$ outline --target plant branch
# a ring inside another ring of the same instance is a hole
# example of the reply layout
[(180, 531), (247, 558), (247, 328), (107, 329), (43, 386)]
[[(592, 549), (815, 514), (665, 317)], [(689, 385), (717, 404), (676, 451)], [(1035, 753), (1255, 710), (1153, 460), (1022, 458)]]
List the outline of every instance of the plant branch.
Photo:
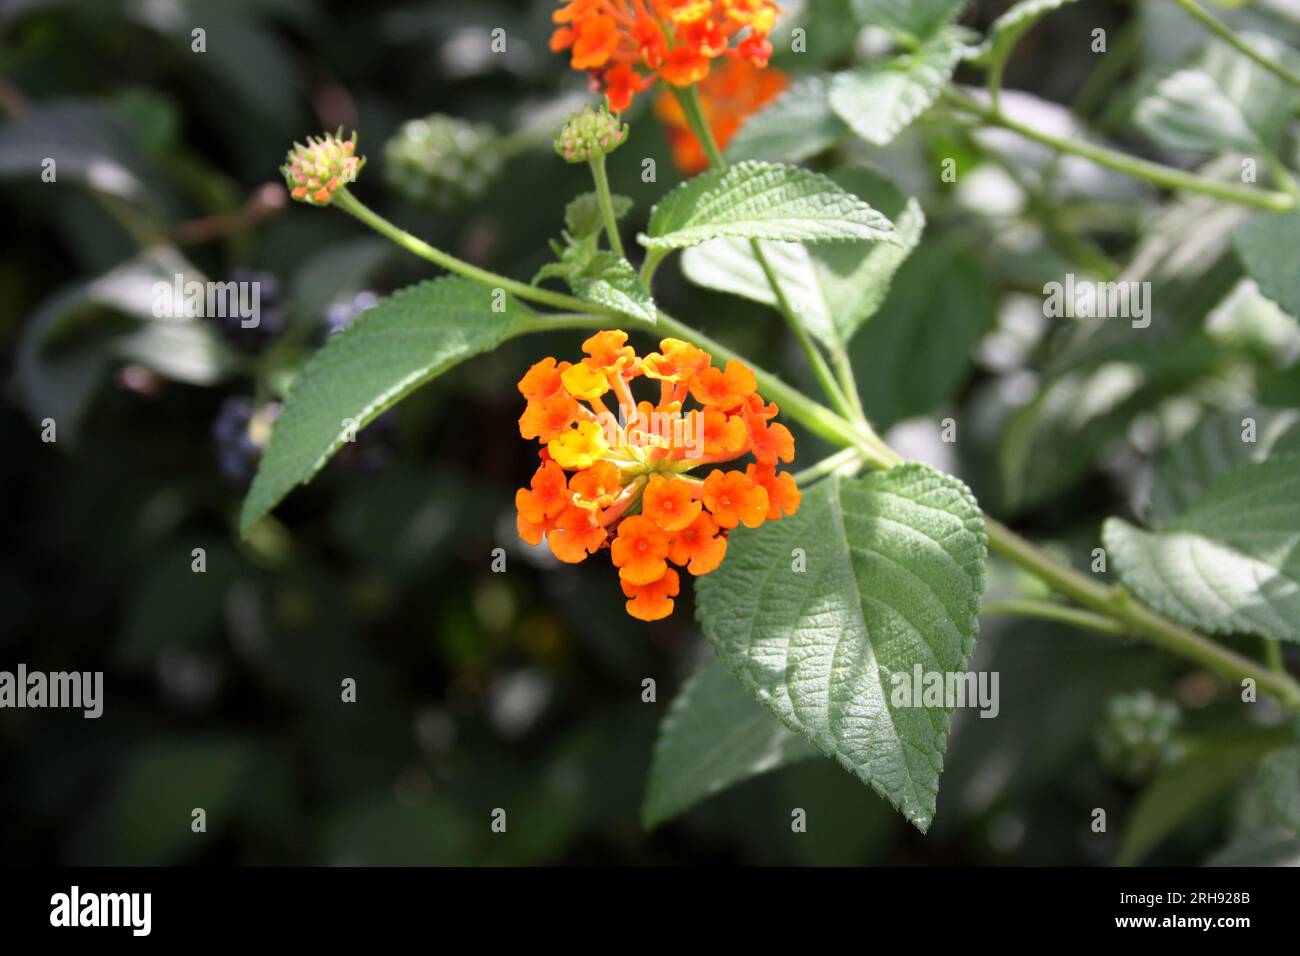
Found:
[(606, 169), (606, 156), (602, 153), (589, 159), (599, 205), (612, 252), (621, 258), (625, 258), (624, 251), (615, 215), (613, 209)]
[(1287, 675), (1270, 672), (1256, 662), (1170, 620), (1138, 603), (1122, 588), (1104, 586), (1072, 568), (1061, 564), (992, 518), (985, 516), (990, 548), (1040, 578), (1054, 590), (1074, 600), (1085, 607), (1111, 618), (1123, 626), (1125, 631), (1233, 681), (1250, 678), (1263, 690), (1275, 696), (1291, 709), (1300, 709), (1300, 684)]
[(1197, 192), (1242, 205), (1274, 211), (1288, 211), (1296, 208), (1300, 200), (1290, 194), (1234, 185), (1133, 156), (1081, 140), (1065, 139), (1048, 134), (1018, 121), (957, 90), (951, 89), (942, 93), (942, 99), (951, 106), (976, 116), (987, 125), (1001, 127), (1060, 152), (1080, 156), (1100, 165), (1171, 189)]
[(793, 475), (796, 485), (803, 486), (828, 475), (847, 470), (852, 466), (855, 470), (862, 465), (862, 454), (857, 448), (849, 447), (827, 457), (815, 464)]
[(1111, 617), (1052, 601), (1027, 599), (1011, 599), (984, 603), (980, 609), (980, 615), (1019, 615), (1057, 621), (1116, 636), (1123, 636), (1128, 633), (1125, 627)]
[(1259, 65), (1293, 86), (1300, 88), (1300, 74), (1255, 48), (1244, 40), (1234, 31), (1203, 8), (1194, 0), (1174, 0), (1175, 3), (1219, 38)]
[[(778, 310), (795, 336), (825, 394), (840, 413), (849, 418), (856, 418), (852, 406), (837, 382), (825, 359), (789, 302), (776, 274), (759, 242), (751, 238), (749, 245), (775, 297)], [(674, 92), (692, 131), (700, 143), (712, 166), (719, 170), (725, 170), (727, 165), (704, 116), (696, 87), (690, 86), (683, 88), (675, 88)]]
[[(1085, 607), (1115, 621), (1128, 632), (1233, 681), (1252, 678), (1260, 689), (1278, 698), (1291, 710), (1300, 710), (1300, 684), (1285, 673), (1278, 673), (1162, 616), (1131, 599), (1123, 589), (1107, 587), (1058, 562), (986, 514), (985, 518), (990, 548), (1043, 580), (1049, 587)], [(582, 302), (575, 297), (529, 286), (467, 263), (433, 247), (397, 227), (369, 209), (344, 189), (337, 193), (334, 201), (349, 213), (409, 251), (448, 270), (488, 286), (502, 288), (526, 299), (565, 310), (563, 314), (539, 315), (522, 320), (520, 331), (529, 332), (572, 327), (583, 328), (605, 325), (610, 318), (636, 328), (661, 330), (694, 344), (723, 362), (741, 358), (737, 353), (660, 310), (653, 326), (613, 310)], [(834, 446), (855, 450), (864, 463), (879, 469), (902, 463), (902, 458), (879, 438), (867, 423), (853, 423), (765, 370), (750, 364), (762, 393), (811, 432)]]

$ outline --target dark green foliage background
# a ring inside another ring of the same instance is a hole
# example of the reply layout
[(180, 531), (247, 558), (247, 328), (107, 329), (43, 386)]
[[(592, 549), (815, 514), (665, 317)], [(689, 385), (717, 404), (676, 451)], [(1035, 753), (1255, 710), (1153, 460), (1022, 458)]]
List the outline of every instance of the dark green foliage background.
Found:
[[(208, 387), (163, 381), (144, 391), (127, 387), (112, 361), (78, 426), (47, 445), (14, 388), (0, 408), (0, 500), (5, 508), (0, 596), (0, 669), (104, 670), (107, 702), (100, 721), (56, 711), (0, 711), (0, 863), (1092, 864), (1112, 861), (1119, 836), (1088, 833), (1089, 810), (1104, 805), (1121, 822), (1137, 793), (1105, 776), (1090, 740), (1109, 694), (1143, 686), (1199, 703), (1190, 724), (1222, 728), (1243, 721), (1240, 708), (1185, 681), (1170, 660), (1040, 623), (985, 622), (974, 666), (1003, 673), (1000, 719), (956, 718), (933, 831), (922, 838), (876, 796), (828, 760), (806, 761), (734, 788), (647, 835), (638, 819), (657, 723), (703, 649), (686, 592), (673, 619), (648, 627), (627, 617), (607, 562), (557, 570), (539, 566), (514, 543), (512, 493), (530, 474), (535, 449), (518, 438), (516, 380), (537, 356), (576, 354), (579, 335), (518, 339), (423, 388), (396, 411), (393, 451), (377, 469), (340, 456), (246, 542), (234, 530), (242, 490), (218, 475), (210, 428), (223, 399), (268, 386), (241, 372)], [(234, 209), (275, 174), (290, 141), (340, 123), (357, 127), (370, 162), (356, 193), (398, 223), (450, 251), (525, 280), (542, 265), (568, 199), (590, 187), (585, 173), (542, 150), (511, 161), (484, 202), (444, 215), (413, 208), (383, 186), (382, 145), (404, 119), (438, 111), (513, 128), (532, 105), (584, 86), (546, 47), (551, 2), (357, 4), (278, 0), (182, 2), (186, 22), (207, 26), (209, 54), (190, 54), (187, 31), (148, 23), (124, 4), (84, 1), (30, 3), (0, 15), (3, 90), (34, 109), (69, 100), (102, 119), (168, 225)], [(925, 360), (907, 350), (936, 347), (915, 325), (952, 321), (950, 336), (972, 341), (989, 328), (994, 297), (1037, 286), (1078, 248), (1048, 239), (1016, 260), (985, 241), (994, 224), (961, 212), (945, 196), (927, 204), (927, 241), (856, 348), (868, 412), (883, 425), (917, 414), (954, 413), (965, 423), (956, 469), (990, 509), (1085, 556), (1105, 515), (1130, 513), (1125, 488), (1090, 455), (1038, 500), (1017, 500), (997, 470), (1004, 416), (992, 371), (968, 358), (942, 362), (943, 395), (926, 395), (895, 375)], [(0, 265), (0, 345), (12, 370), (26, 325), (47, 298), (134, 255), (133, 239), (76, 185), (2, 170), (6, 229)], [(184, 249), (212, 277), (241, 265), (274, 272), (288, 291), (291, 328), (309, 339), (330, 299), (368, 289), (384, 293), (431, 274), (418, 259), (381, 251), (342, 213), (294, 206), (239, 236)], [(1093, 27), (1142, 30), (1128, 4), (1088, 3), (1055, 16), (1026, 40), (1008, 72), (1007, 85), (1068, 103), (1096, 66), (1081, 38)], [(667, 265), (655, 291), (666, 308), (795, 381), (808, 378), (771, 313), (742, 300), (694, 289)], [(645, 96), (628, 145), (611, 159), (612, 189), (633, 198), (632, 224), (677, 180)], [(842, 3), (815, 0), (807, 62), (787, 55), (780, 65), (808, 71), (847, 63)], [(1160, 847), (1154, 861), (1198, 862), (1223, 842), (1232, 815), (1224, 801)], [(1083, 107), (1089, 120), (1123, 134), (1123, 96), (1139, 70), (1131, 66), (1107, 95)], [(958, 129), (936, 126), (911, 142), (920, 155), (972, 157), (976, 148)], [(509, 55), (451, 65), (455, 50), (494, 27), (507, 29)], [(89, 309), (66, 347), (93, 350), (107, 313)], [(1129, 222), (1101, 240), (1105, 252), (1122, 255), (1138, 241)], [(983, 30), (1007, 4), (979, 2), (961, 22)], [(1260, 387), (1280, 404), (1295, 396), (1294, 377), (1276, 374)], [(508, 548), (509, 573), (490, 573), (490, 552)], [(807, 809), (808, 833), (790, 833), (791, 808)], [(659, 183), (639, 181), (644, 156), (658, 161)], [(207, 574), (189, 572), (193, 547), (207, 549)], [(358, 702), (340, 704), (340, 680), (357, 680)], [(490, 833), (490, 812), (507, 809), (508, 834)], [(208, 833), (190, 832), (191, 808), (207, 810)], [(800, 435), (801, 464), (825, 450)], [(657, 680), (658, 702), (641, 702), (643, 679)]]

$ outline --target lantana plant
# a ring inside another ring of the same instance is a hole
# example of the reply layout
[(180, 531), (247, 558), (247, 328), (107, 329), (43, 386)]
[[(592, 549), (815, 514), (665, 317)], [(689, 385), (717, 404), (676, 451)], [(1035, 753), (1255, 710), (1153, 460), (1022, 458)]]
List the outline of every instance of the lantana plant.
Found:
[[(491, 272), (426, 243), (373, 212), (352, 191), (363, 164), (355, 136), (327, 135), (291, 149), (283, 172), (295, 200), (340, 208), (406, 250), (453, 274), (397, 291), (332, 338), (297, 376), (243, 508), (245, 532), (326, 462), (357, 428), (450, 366), (533, 332), (571, 332), (572, 348), (518, 369), (519, 440), (537, 442), (537, 468), (520, 476), (513, 504), (519, 539), (567, 564), (607, 554), (626, 602), (630, 640), (649, 622), (681, 611), (684, 572), (695, 577), (695, 614), (718, 659), (752, 698), (780, 721), (729, 756), (720, 778), (687, 795), (663, 783), (690, 760), (689, 723), (710, 712), (694, 695), (738, 686), (702, 677), (687, 687), (658, 752), (645, 820), (657, 824), (700, 797), (810, 743), (878, 791), (922, 831), (932, 822), (953, 700), (899, 694), (903, 680), (966, 674), (983, 611), (1046, 618), (1114, 637), (1141, 639), (1292, 711), (1300, 710), (1300, 684), (1278, 664), (1277, 641), (1300, 639), (1295, 454), (1213, 453), (1215, 473), (1178, 477), (1152, 530), (1112, 518), (1103, 535), (1119, 581), (1051, 555), (985, 513), (965, 483), (931, 465), (904, 459), (875, 429), (848, 349), (925, 227), (922, 210), (871, 170), (796, 165), (852, 135), (879, 146), (932, 105), (1155, 185), (1277, 215), (1297, 208), (1291, 176), (1278, 166), (1279, 191), (1192, 173), (1043, 132), (1003, 112), (1001, 80), (1007, 57), (1028, 25), (1062, 3), (1018, 3), (983, 40), (955, 24), (962, 4), (868, 4), (901, 51), (891, 60), (802, 85), (798, 93), (768, 67), (780, 10), (771, 0), (570, 0), (556, 7), (551, 48), (588, 76), (602, 102), (573, 116), (555, 138), (553, 162), (587, 163), (593, 188), (570, 201), (553, 258), (530, 282)], [(703, 316), (674, 317), (655, 298), (655, 272), (677, 251), (691, 281), (775, 308), (822, 395), (815, 398), (700, 331)], [(625, 248), (619, 222), (635, 204), (610, 192), (605, 158), (654, 134), (660, 119), (688, 179), (659, 196), (633, 248)], [(1038, 596), (994, 603), (982, 601), (990, 550), (1037, 581)], [(782, 157), (728, 161), (719, 145), (760, 127), (744, 146), (778, 141), (769, 123), (793, 123)], [(987, 69), (987, 90), (976, 97), (950, 83), (958, 62)], [(831, 455), (786, 471), (812, 437), (835, 448)], [(635, 98), (660, 85), (653, 114), (629, 123)], [(1215, 638), (1244, 633), (1265, 641), (1262, 657)], [(1286, 80), (1287, 68), (1256, 45), (1243, 54)], [(1261, 277), (1270, 295), (1287, 300), (1287, 285)], [(1166, 754), (1170, 720), (1150, 753)], [(934, 356), (908, 354), (908, 368), (921, 369)], [(813, 119), (796, 125), (803, 102)]]

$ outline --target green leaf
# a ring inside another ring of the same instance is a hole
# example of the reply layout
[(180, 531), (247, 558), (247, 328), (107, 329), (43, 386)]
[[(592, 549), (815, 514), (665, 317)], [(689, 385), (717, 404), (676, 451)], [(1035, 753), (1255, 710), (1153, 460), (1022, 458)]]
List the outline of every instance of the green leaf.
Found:
[(1263, 756), (1276, 746), (1275, 739), (1257, 734), (1248, 736), (1237, 735), (1219, 740), (1201, 742), (1182, 760), (1161, 771), (1142, 793), (1126, 821), (1117, 861), (1122, 865), (1134, 865), (1181, 826), (1241, 782)]
[(995, 321), (995, 304), (987, 272), (979, 256), (952, 245), (923, 243), (897, 271), (882, 308), (861, 327), (851, 344), (850, 352), (865, 409), (875, 425), (884, 428), (902, 419), (931, 412), (952, 396), (970, 372), (974, 347)]
[(416, 388), (468, 358), (496, 347), (505, 339), (526, 330), (533, 312), (512, 299), (504, 298), (505, 311), (494, 311), (494, 291), (461, 278), (441, 278), (404, 288), (363, 313), (351, 325), (329, 338), (298, 375), (275, 425), (241, 512), (241, 532), (246, 534), (259, 519), (277, 505), (292, 488), (312, 478), (351, 435)]
[[(862, 323), (874, 315), (884, 301), (895, 272), (919, 242), (925, 221), (920, 204), (905, 197), (890, 183), (867, 169), (842, 170), (831, 177), (838, 183), (892, 217), (896, 223), (897, 242), (848, 242), (807, 247), (790, 243), (763, 243), (764, 251), (787, 299), (810, 332), (831, 349), (844, 346)], [(775, 308), (777, 300), (748, 240), (718, 239), (684, 251), (682, 262), (683, 273), (697, 285), (739, 295)]]
[(653, 300), (636, 271), (627, 260), (612, 252), (598, 249), (600, 231), (590, 232), (581, 239), (566, 231), (564, 237), (567, 245), (553, 244), (559, 251), (559, 261), (545, 264), (534, 277), (534, 284), (551, 277), (560, 277), (582, 301), (617, 310), (630, 317), (653, 325), (657, 318), (657, 310)]
[[(1223, 43), (1212, 42), (1194, 66), (1177, 70), (1156, 83), (1154, 89), (1138, 103), (1134, 115), (1137, 125), (1160, 144), (1172, 149), (1205, 152), (1232, 150), (1249, 153), (1275, 146), (1300, 100), (1300, 94), (1281, 79)], [(1241, 38), (1272, 58), (1292, 62), (1300, 58), (1281, 42), (1259, 34), (1241, 34)]]
[(749, 778), (802, 759), (818, 756), (818, 752), (803, 738), (790, 731), (761, 707), (712, 653), (683, 684), (662, 723), (655, 747), (641, 817), (647, 829), (660, 825), (705, 798)]
[(967, 5), (967, 0), (853, 0), (853, 9), (858, 21), (864, 25), (883, 27), (919, 40), (929, 37), (942, 27), (956, 19)]
[[(579, 195), (567, 204), (565, 212), (565, 222), (567, 231), (578, 241), (597, 234), (604, 228), (604, 221), (597, 194), (593, 191)], [(633, 202), (630, 198), (612, 193), (610, 199), (615, 220), (621, 220), (633, 208)]]
[(836, 74), (832, 79), (829, 95), (830, 107), (861, 138), (877, 146), (887, 145), (930, 106), (950, 79), (956, 66), (966, 52), (965, 31), (943, 30), (918, 49), (887, 59), (870, 61), (852, 70)]
[(1152, 480), (1148, 520), (1157, 526), (1171, 521), (1191, 506), (1215, 479), (1244, 463), (1262, 461), (1274, 455), (1300, 452), (1300, 409), (1247, 408), (1239, 411), (1210, 414), (1161, 458)]
[(655, 323), (657, 316), (656, 305), (634, 268), (627, 260), (609, 251), (601, 251), (594, 254), (583, 268), (573, 273), (569, 278), (572, 290), (583, 301), (615, 309), (628, 316), (649, 323)]
[(1215, 479), (1183, 513), (1147, 532), (1115, 517), (1103, 525), (1103, 542), (1122, 581), (1150, 606), (1191, 627), (1219, 634), (1243, 632), (1300, 642), (1300, 484), (1300, 454), (1293, 453), (1240, 465)]
[(848, 128), (832, 109), (829, 98), (830, 81), (827, 76), (818, 74), (800, 78), (768, 105), (745, 121), (727, 148), (726, 157), (733, 162), (749, 159), (795, 163), (801, 162), (825, 151), (838, 143), (848, 135)]
[[(152, 247), (93, 280), (52, 295), (26, 321), (16, 354), (16, 379), (20, 396), (34, 423), (50, 417), (58, 424), (60, 439), (75, 443), (76, 429), (95, 392), (115, 360), (137, 362), (171, 380), (208, 386), (220, 380), (236, 366), (236, 359), (208, 320), (185, 316), (155, 317), (156, 287), (160, 282), (171, 290), (175, 276), (196, 273), (190, 262), (165, 247)], [(105, 313), (126, 321), (105, 322)]]
[(746, 161), (726, 169), (709, 171), (682, 184), (665, 196), (652, 210), (648, 234), (637, 237), (649, 250), (667, 250), (689, 247), (721, 236), (799, 242), (815, 242), (835, 240), (896, 240), (894, 228), (887, 218), (825, 176), (792, 166)]
[(1286, 214), (1260, 214), (1242, 223), (1234, 232), (1234, 245), (1241, 263), (1265, 296), (1294, 318), (1300, 318), (1300, 270), (1296, 269), (1295, 250), (1300, 244), (1300, 211)]
[(922, 831), (932, 822), (951, 709), (904, 705), (893, 675), (910, 680), (915, 665), (930, 673), (962, 672), (974, 647), (987, 541), (978, 505), (964, 484), (923, 464), (909, 463), (855, 481), (832, 477), (806, 490), (797, 515), (733, 534), (724, 565), (697, 582), (698, 618), (722, 660), (767, 709), (881, 794)]
[[(1048, 380), (1030, 402), (1016, 410), (1003, 428), (998, 453), (1007, 506), (1014, 510), (1038, 505), (1072, 488), (1105, 450), (1123, 440), (1133, 418), (1158, 406), (1163, 399), (1184, 393), (1222, 364), (1222, 349), (1202, 336), (1170, 341), (1153, 326), (1137, 335), (1122, 333), (1117, 342), (1098, 347), (1097, 354), (1088, 353)], [(1116, 319), (1106, 319), (1108, 329), (1118, 329)]]

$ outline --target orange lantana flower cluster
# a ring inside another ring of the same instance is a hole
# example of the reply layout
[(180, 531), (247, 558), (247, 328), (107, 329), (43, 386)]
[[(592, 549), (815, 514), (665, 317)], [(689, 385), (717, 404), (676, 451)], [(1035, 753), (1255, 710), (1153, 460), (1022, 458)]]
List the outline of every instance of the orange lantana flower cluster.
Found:
[[(715, 570), (726, 555), (728, 532), (741, 524), (751, 528), (796, 512), (801, 495), (790, 473), (778, 471), (778, 463), (794, 460), (794, 439), (787, 427), (773, 421), (779, 409), (758, 395), (754, 373), (737, 359), (715, 368), (709, 354), (684, 341), (666, 337), (657, 352), (638, 358), (622, 330), (599, 331), (583, 343), (584, 358), (575, 364), (547, 357), (532, 366), (517, 386), (528, 403), (519, 421), (521, 436), (541, 442), (540, 464), (528, 487), (516, 491), (517, 525), (522, 539), (535, 546), (545, 539), (556, 558), (574, 564), (607, 547), (619, 575), (629, 615), (650, 622), (670, 615), (681, 584), (676, 566), (698, 576)], [(635, 401), (629, 384), (639, 376), (659, 382), (658, 402)], [(751, 453), (755, 459), (742, 470), (712, 467)], [(701, 407), (684, 410), (689, 398)], [(611, 412), (606, 398), (615, 400), (617, 412)], [(690, 472), (708, 468), (703, 478)]]
[[(731, 60), (710, 74), (699, 86), (700, 102), (705, 119), (719, 149), (725, 150), (747, 118), (769, 103), (785, 90), (788, 82), (786, 74), (775, 68), (763, 69), (746, 60)], [(708, 169), (709, 160), (701, 144), (692, 131), (677, 99), (667, 90), (657, 97), (654, 106), (655, 114), (664, 122), (667, 136), (675, 163), (685, 174), (694, 175)]]
[(572, 68), (589, 72), (595, 89), (604, 91), (611, 109), (619, 113), (629, 107), (635, 95), (649, 88), (657, 77), (679, 88), (698, 83), (708, 77), (712, 61), (720, 57), (744, 58), (763, 68), (773, 52), (768, 38), (779, 10), (774, 0), (562, 0), (562, 6), (552, 15), (557, 27), (550, 42), (552, 52), (570, 51)]

